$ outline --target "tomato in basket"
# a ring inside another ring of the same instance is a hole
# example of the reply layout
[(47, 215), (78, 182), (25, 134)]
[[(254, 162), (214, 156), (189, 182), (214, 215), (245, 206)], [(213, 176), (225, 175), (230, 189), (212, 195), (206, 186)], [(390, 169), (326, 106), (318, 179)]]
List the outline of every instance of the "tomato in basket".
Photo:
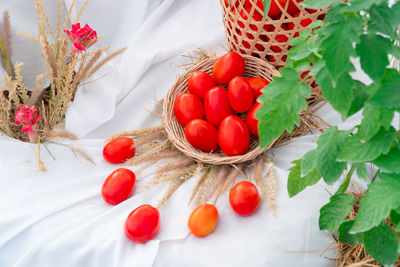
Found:
[(266, 87), (269, 83), (266, 79), (255, 77), (249, 77), (251, 78), (247, 78), (247, 82), (248, 82), (252, 90), (254, 98), (256, 99), (262, 94), (261, 90)]
[(230, 115), (223, 119), (218, 130), (218, 134), (217, 136), (219, 145), (221, 149), (226, 155), (231, 156), (237, 156), (246, 153), (249, 147), (250, 141), (250, 135), (249, 130), (246, 124), (242, 119), (234, 115)]
[(189, 92), (197, 96), (198, 97), (202, 100), (204, 99), (204, 96), (207, 91), (215, 87), (216, 85), (215, 81), (211, 75), (205, 72), (201, 71), (194, 71), (190, 76), (188, 82), (188, 88)]
[(247, 113), (245, 121), (252, 135), (259, 137), (258, 126), (258, 119), (255, 118), (255, 116), (260, 107), (264, 104), (262, 103), (257, 103), (259, 102), (255, 103), (248, 113)]
[(204, 119), (204, 112), (203, 105), (201, 101), (198, 97), (193, 94), (189, 93), (183, 93), (176, 98), (174, 104), (174, 113), (178, 121), (181, 125), (185, 127), (189, 122), (195, 119)]
[(204, 105), (206, 120), (218, 128), (222, 120), (229, 115), (234, 114), (234, 112), (229, 103), (227, 91), (221, 87), (216, 87), (208, 91), (205, 95), (204, 101)]
[(245, 62), (242, 56), (235, 52), (230, 52), (217, 59), (213, 67), (213, 75), (216, 82), (221, 85), (227, 85), (234, 77), (243, 75), (245, 68)]
[(185, 136), (188, 142), (193, 146), (199, 149), (204, 152), (210, 152), (218, 150), (217, 135), (217, 131), (215, 127), (210, 123), (206, 121), (199, 119), (195, 119), (186, 125), (185, 130)]
[(230, 105), (233, 109), (235, 111), (239, 113), (242, 113), (248, 111), (252, 107), (254, 100), (254, 98), (252, 90), (249, 84), (245, 78), (237, 76), (238, 77), (236, 77), (230, 81), (228, 88), (228, 97)]

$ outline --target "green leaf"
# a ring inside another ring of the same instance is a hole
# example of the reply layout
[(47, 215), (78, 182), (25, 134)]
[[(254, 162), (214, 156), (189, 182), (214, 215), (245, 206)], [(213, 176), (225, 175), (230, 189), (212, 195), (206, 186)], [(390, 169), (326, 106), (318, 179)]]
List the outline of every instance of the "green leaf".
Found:
[(308, 28), (314, 28), (312, 29), (320, 27), (324, 25), (324, 22), (320, 20), (317, 20), (308, 25)]
[(256, 114), (256, 118), (259, 119), (260, 141), (260, 146), (265, 147), (282, 134), (285, 130), (291, 132), (294, 128), (295, 124), (300, 125), (299, 113), (307, 108), (307, 103), (305, 98), (310, 96), (312, 90), (303, 82), (298, 84), (299, 77), (298, 73), (293, 69), (289, 68), (282, 68), (280, 71), (282, 77), (276, 77), (272, 83), (262, 90), (263, 94), (257, 100), (264, 103)]
[[(330, 34), (323, 40), (321, 44), (321, 48), (324, 52), (323, 59), (325, 60), (327, 68), (332, 78), (334, 87), (336, 87), (336, 81), (346, 73), (354, 70), (354, 67), (350, 61), (350, 57), (354, 55), (355, 53), (353, 46), (353, 42), (357, 40), (359, 35), (362, 33), (362, 28), (360, 20), (354, 17), (350, 17), (344, 21), (340, 21), (327, 26), (327, 27), (332, 28)], [(337, 84), (341, 84), (338, 80)]]
[(388, 154), (384, 155), (382, 155), (374, 160), (373, 163), (383, 171), (385, 172), (394, 173), (400, 174), (400, 151), (399, 146), (392, 147)]
[(302, 176), (306, 175), (311, 171), (317, 167), (317, 150), (315, 149), (307, 152), (303, 157), (301, 161), (301, 174)]
[(360, 126), (359, 133), (361, 139), (368, 141), (377, 134), (381, 127), (383, 127), (388, 130), (393, 120), (394, 115), (394, 111), (390, 109), (377, 107), (369, 105), (367, 105), (363, 112), (363, 118)]
[(396, 130), (392, 127), (388, 130), (386, 130), (382, 127), (378, 133), (374, 137), (367, 141), (362, 140), (358, 134), (351, 137), (347, 142), (338, 157), (338, 160), (341, 161), (357, 163), (362, 162), (369, 162), (377, 158), (382, 154), (387, 154), (390, 150), (392, 145), (396, 138)]
[(315, 169), (308, 173), (305, 177), (301, 177), (301, 169), (300, 171), (301, 160), (297, 160), (292, 162), (296, 166), (291, 167), (289, 172), (287, 189), (290, 197), (292, 197), (296, 195), (302, 191), (308, 186), (311, 186), (315, 184), (320, 180), (321, 176), (316, 169)]
[(368, 178), (367, 169), (365, 164), (360, 164), (357, 169), (357, 174), (359, 178), (366, 179)]
[(372, 97), (369, 101), (370, 104), (384, 108), (396, 108), (396, 109), (400, 108), (400, 75), (398, 74), (396, 75), (392, 75), (391, 79), (383, 82), (382, 83), (380, 87)]
[(338, 194), (330, 197), (330, 202), (321, 208), (320, 213), (319, 224), (320, 230), (328, 230), (329, 232), (333, 232), (337, 230), (339, 226), (345, 219), (352, 209), (353, 208), (353, 204), (356, 200), (352, 196), (348, 194)]
[(396, 1), (396, 3), (392, 6), (390, 11), (391, 19), (391, 23), (394, 25), (399, 25), (400, 23), (400, 1)]
[(400, 59), (400, 47), (395, 45), (393, 45), (392, 44), (391, 49), (389, 53), (398, 59)]
[(383, 223), (376, 227), (372, 228), (372, 229), (364, 234), (364, 245), (367, 253), (369, 254), (377, 261), (381, 264), (388, 265), (394, 264), (398, 256), (397, 249), (398, 251), (398, 242), (396, 232), (390, 227), (387, 224)]
[(263, 0), (264, 12), (264, 18), (266, 17), (269, 11), (270, 7), (271, 0)]
[(349, 133), (345, 131), (339, 131), (336, 126), (329, 129), (322, 133), (317, 142), (318, 146), (317, 151), (317, 167), (319, 172), (322, 176), (325, 182), (330, 185), (334, 183), (339, 179), (347, 165), (346, 163), (342, 162), (338, 162), (336, 159), (343, 147), (349, 137)]
[(315, 76), (324, 66), (325, 68), (325, 62), (322, 60), (318, 60), (314, 65), (313, 63), (312, 69), (309, 74), (311, 76)]
[(365, 34), (360, 37), (360, 43), (357, 44), (356, 49), (357, 53), (360, 57), (360, 61), (362, 69), (375, 81), (380, 81), (384, 75), (387, 65), (389, 65), (389, 62), (387, 54), (391, 47), (391, 42), (387, 39), (375, 34)]
[(400, 224), (400, 214), (398, 213), (394, 210), (392, 210), (390, 214), (390, 220), (394, 225), (399, 226)]
[[(325, 19), (324, 21), (327, 22), (331, 23), (339, 21), (343, 19), (343, 13), (347, 12), (348, 7), (349, 6), (341, 3), (339, 4), (338, 4), (329, 8), (326, 14)], [(326, 32), (328, 27), (324, 27), (322, 32)]]
[(360, 208), (354, 224), (351, 230), (351, 233), (365, 232), (378, 225), (385, 219), (388, 217), (392, 209), (397, 209), (400, 205), (400, 177), (385, 176), (381, 175), (382, 181), (369, 184), (368, 190), (360, 201)]
[(298, 60), (303, 59), (307, 57), (311, 54), (311, 52), (308, 46), (307, 42), (303, 42), (298, 44), (291, 49), (290, 50), (288, 53), (288, 57), (293, 60)]
[(321, 87), (322, 92), (325, 99), (328, 100), (332, 107), (339, 112), (345, 117), (347, 117), (350, 108), (352, 103), (353, 97), (353, 89), (354, 81), (348, 73), (343, 73), (338, 79), (337, 86), (335, 87), (328, 72), (326, 68), (322, 68), (316, 76), (316, 81)]
[(335, 5), (341, 3), (341, 0), (323, 0), (325, 1), (317, 0), (308, 0), (303, 2), (302, 1), (301, 5), (307, 8), (320, 9), (324, 9), (332, 5)]
[(338, 234), (339, 242), (343, 243), (347, 243), (351, 246), (357, 243), (363, 244), (363, 233), (352, 234), (349, 232), (352, 227), (354, 223), (354, 221), (352, 220), (350, 221), (346, 221), (341, 224), (338, 229)]
[(353, 93), (353, 100), (347, 113), (348, 117), (356, 113), (362, 109), (369, 96), (367, 93), (367, 86), (361, 82), (357, 80), (354, 80)]
[[(386, 35), (391, 37), (393, 39), (398, 39), (397, 34), (397, 25), (392, 24), (391, 15), (391, 11), (387, 4), (378, 6), (373, 5), (370, 10), (370, 22), (368, 30), (374, 34), (378, 33), (382, 33)], [(376, 52), (376, 49), (373, 51)]]
[(339, 194), (344, 193), (346, 192), (350, 183), (351, 178), (354, 172), (358, 166), (358, 164), (353, 164), (351, 167), (351, 168), (346, 177), (346, 178), (339, 188), (336, 192), (335, 195)]
[(365, 10), (369, 9), (373, 4), (378, 5), (386, 1), (384, 0), (352, 0), (351, 2), (351, 6), (349, 6), (348, 10), (351, 11), (358, 11)]

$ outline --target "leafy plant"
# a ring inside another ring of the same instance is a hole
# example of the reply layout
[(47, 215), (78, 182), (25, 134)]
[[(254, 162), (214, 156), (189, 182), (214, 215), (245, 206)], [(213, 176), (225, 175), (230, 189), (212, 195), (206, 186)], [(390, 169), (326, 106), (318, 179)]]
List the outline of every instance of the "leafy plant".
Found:
[[(263, 94), (258, 100), (264, 103), (257, 114), (260, 124), (259, 128), (261, 145), (263, 148), (285, 131), (292, 131), (295, 125), (300, 123), (299, 114), (306, 106), (306, 98), (312, 91), (304, 81), (311, 76), (315, 76), (325, 98), (335, 110), (341, 114), (343, 120), (362, 110), (363, 117), (361, 123), (352, 129), (346, 131), (333, 127), (323, 132), (318, 140), (316, 149), (307, 152), (302, 159), (294, 161), (288, 179), (288, 193), (292, 197), (322, 179), (329, 185), (336, 183), (345, 171), (347, 175), (336, 193), (331, 197), (330, 202), (320, 209), (320, 230), (339, 231), (339, 241), (351, 244), (358, 242), (364, 245), (368, 253), (381, 264), (394, 264), (400, 251), (398, 236), (400, 228), (400, 132), (391, 125), (395, 114), (400, 112), (400, 75), (398, 70), (390, 67), (390, 59), (400, 58), (399, 36), (400, 12), (400, 2), (390, 5), (387, 0), (352, 0), (344, 2), (340, 0), (309, 0), (301, 3), (306, 8), (330, 8), (323, 23), (319, 21), (309, 25), (311, 29), (301, 32), (299, 37), (294, 39), (289, 43), (294, 47), (288, 52), (287, 66), (280, 70), (282, 77), (277, 78), (263, 90)], [(352, 175), (356, 172), (360, 178), (368, 179), (368, 190), (360, 200), (360, 208), (355, 221), (345, 221), (356, 200), (351, 195), (346, 194)], [(359, 59), (362, 70), (371, 78), (372, 84), (366, 84), (353, 78), (350, 74), (356, 70), (352, 59)], [(369, 181), (366, 164), (374, 166), (375, 171)], [(301, 80), (298, 74), (309, 70), (308, 75)], [(388, 217), (393, 227), (388, 226)]]

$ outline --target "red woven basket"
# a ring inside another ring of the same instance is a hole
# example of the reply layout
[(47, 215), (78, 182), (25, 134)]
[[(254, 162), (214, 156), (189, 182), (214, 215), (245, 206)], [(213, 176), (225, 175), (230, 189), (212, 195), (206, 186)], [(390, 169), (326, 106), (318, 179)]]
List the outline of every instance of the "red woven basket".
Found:
[(327, 10), (318, 10), (306, 9), (300, 5), (301, 0), (271, 0), (271, 7), (267, 16), (263, 19), (264, 9), (262, 0), (220, 0), (222, 6), (223, 18), (229, 48), (239, 53), (251, 55), (258, 57), (265, 60), (277, 68), (284, 66), (286, 61), (287, 53), (290, 48), (289, 42), (301, 32), (306, 29), (308, 25), (317, 20), (323, 20)]

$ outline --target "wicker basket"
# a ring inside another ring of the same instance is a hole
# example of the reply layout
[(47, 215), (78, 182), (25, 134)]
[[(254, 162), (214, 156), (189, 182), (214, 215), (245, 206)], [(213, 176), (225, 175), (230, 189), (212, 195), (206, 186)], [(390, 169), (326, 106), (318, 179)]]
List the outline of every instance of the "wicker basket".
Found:
[[(289, 42), (302, 31), (309, 28), (303, 26), (320, 19), (324, 18), (326, 10), (314, 10), (306, 9), (296, 2), (300, 0), (288, 0), (283, 8), (278, 0), (273, 0), (282, 13), (277, 17), (271, 17), (267, 16), (263, 19), (264, 10), (262, 10), (262, 6), (256, 5), (257, 0), (220, 0), (222, 7), (224, 24), (229, 48), (239, 53), (251, 55), (258, 57), (267, 61), (278, 69), (285, 65), (287, 53), (290, 48)], [(251, 3), (251, 7), (244, 7), (244, 2)]]
[[(246, 154), (232, 157), (225, 155), (221, 150), (211, 153), (205, 153), (195, 148), (186, 140), (184, 132), (184, 127), (178, 123), (173, 111), (173, 107), (176, 97), (183, 93), (188, 92), (187, 85), (189, 77), (192, 72), (199, 70), (206, 72), (212, 75), (213, 66), (218, 57), (212, 57), (214, 58), (209, 58), (193, 66), (180, 76), (172, 87), (168, 92), (164, 101), (163, 110), (163, 123), (168, 137), (175, 147), (189, 157), (198, 162), (217, 165), (239, 163), (252, 160), (272, 146), (276, 142), (274, 142), (264, 149), (262, 151), (259, 146), (259, 139), (253, 136), (251, 137), (249, 150)], [(246, 65), (244, 77), (260, 77), (272, 82), (273, 76), (280, 76), (279, 72), (269, 64), (262, 60), (248, 55), (242, 55), (245, 60)]]

